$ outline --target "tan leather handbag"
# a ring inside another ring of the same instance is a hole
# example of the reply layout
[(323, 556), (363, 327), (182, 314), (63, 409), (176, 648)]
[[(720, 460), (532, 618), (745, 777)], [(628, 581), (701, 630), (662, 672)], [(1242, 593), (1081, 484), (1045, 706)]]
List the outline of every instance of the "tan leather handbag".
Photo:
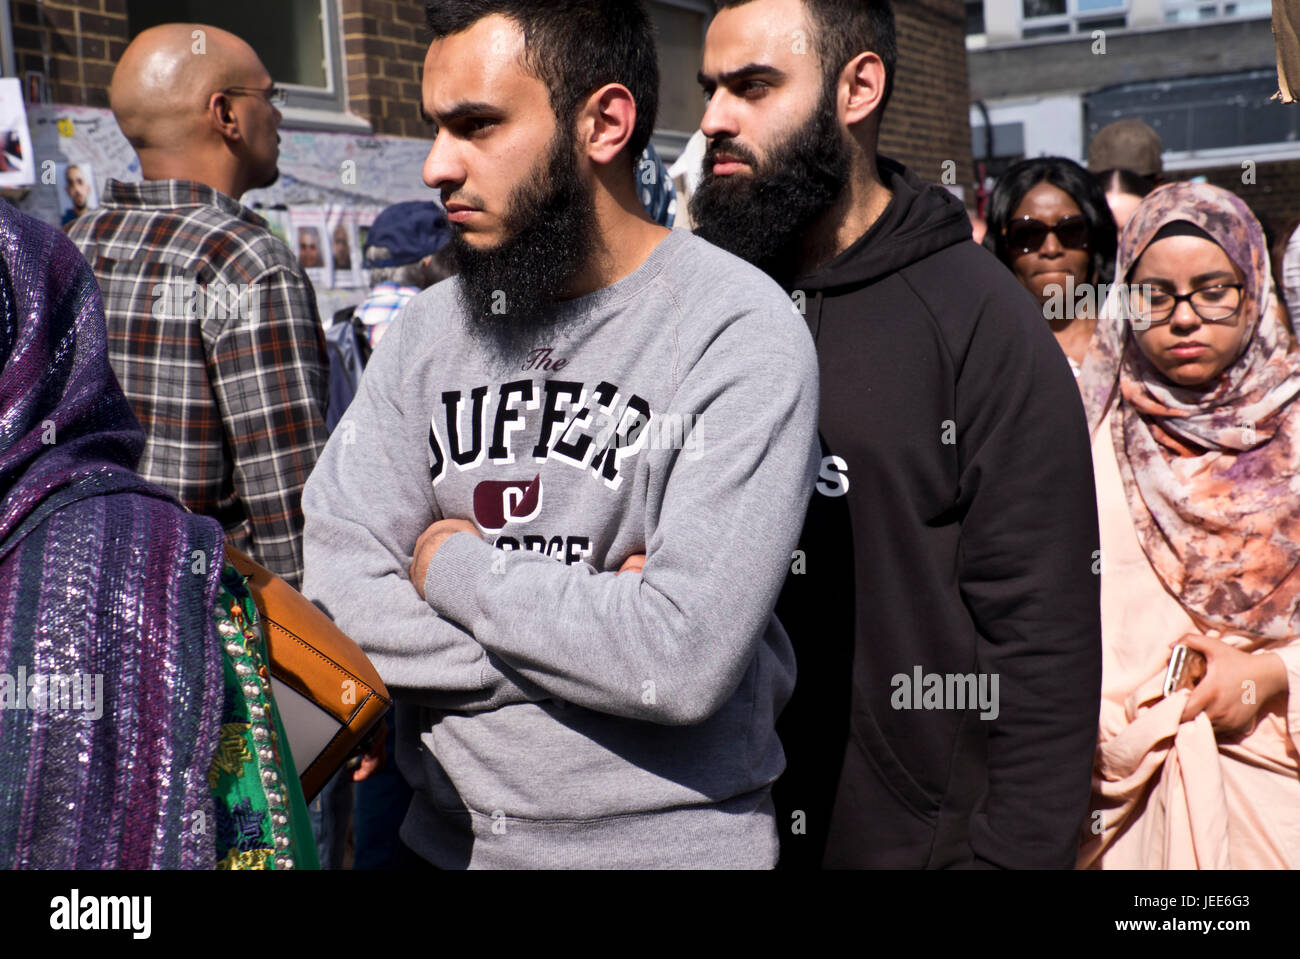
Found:
[(248, 586), (261, 617), (269, 651), (272, 692), (286, 732), (306, 800), (310, 802), (361, 741), (379, 724), (392, 704), (387, 689), (363, 651), (318, 608), (285, 581), (232, 547), (226, 546), (226, 558), (248, 581)]

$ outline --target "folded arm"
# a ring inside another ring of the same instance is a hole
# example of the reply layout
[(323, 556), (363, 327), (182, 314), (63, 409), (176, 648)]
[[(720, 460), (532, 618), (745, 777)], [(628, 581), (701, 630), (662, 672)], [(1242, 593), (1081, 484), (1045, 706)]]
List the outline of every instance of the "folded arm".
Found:
[(621, 576), (563, 564), (526, 550), (502, 555), (475, 536), (457, 532), (440, 545), (428, 566), (424, 587), (429, 606), (470, 630), (478, 641), (528, 680), (557, 697), (601, 712), (664, 724), (695, 724), (708, 718), (730, 698), (752, 662), (790, 565), (817, 469), (817, 372), (811, 341), (802, 327), (783, 337), (782, 350), (755, 350), (752, 330), (741, 319), (721, 333), (687, 375), (665, 413), (698, 415), (691, 449), (639, 451), (652, 462), (648, 507), (652, 520), (642, 574)]
[(323, 607), (364, 650), (391, 691), (427, 706), (448, 711), (487, 711), (508, 704), (546, 699), (546, 694), (505, 671), (465, 629), (442, 618), (420, 598), (407, 577), (415, 542), (428, 525), (440, 516), (427, 469), (427, 418), (404, 409), (405, 386), (401, 368), (407, 336), (419, 333), (400, 319), (376, 349), (357, 395), (334, 432), (304, 492), (306, 575), (304, 593)]

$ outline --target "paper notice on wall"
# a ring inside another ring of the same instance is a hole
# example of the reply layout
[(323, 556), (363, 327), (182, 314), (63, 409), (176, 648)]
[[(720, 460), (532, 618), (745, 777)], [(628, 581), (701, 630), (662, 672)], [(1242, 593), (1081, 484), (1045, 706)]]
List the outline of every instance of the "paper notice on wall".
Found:
[[(422, 169), (429, 150), (429, 141), (281, 129), (280, 178), (272, 186), (246, 193), (240, 201), (267, 220), (270, 228), (305, 263), (325, 317), (329, 306), (360, 300), (367, 282), (362, 259), (369, 228), (380, 211), (395, 202), (439, 199), (422, 181)], [(109, 110), (59, 105), (28, 105), (29, 139), (21, 153), (32, 161), (33, 189), (17, 203), (24, 212), (57, 226), (65, 220), (69, 209), (80, 209), (84, 193), (86, 209), (102, 201), (109, 179), (135, 183), (143, 179), (139, 159)], [(20, 88), (14, 105), (22, 108)]]
[(91, 199), (86, 208), (92, 209), (101, 201), (108, 178), (132, 182), (141, 180), (139, 161), (134, 150), (121, 132), (110, 112), (102, 109), (74, 107), (31, 106), (28, 113), (39, 181), (31, 192), (19, 205), (24, 212), (57, 226), (64, 223), (70, 200), (75, 209), (81, 196), (69, 196), (68, 169), (73, 168), (83, 176), (86, 185), (71, 184), (74, 194), (88, 193)]
[(253, 207), (293, 207), (309, 205), (355, 207), (365, 205), (387, 206), (401, 201), (437, 199), (437, 194), (422, 182), (422, 170), (430, 145), (427, 141), (388, 137), (361, 137), (347, 134), (282, 131), (279, 164), (281, 175), (278, 181), (265, 189), (252, 191), (244, 197), (244, 202)]
[(94, 167), (88, 163), (55, 164), (55, 179), (60, 188), (57, 194), (60, 207), (60, 224), (66, 226), (79, 217), (99, 206), (98, 192), (94, 184)]
[(323, 209), (318, 207), (302, 207), (290, 210), (291, 236), (290, 248), (297, 254), (300, 263), (314, 286), (322, 288), (332, 288), (329, 279), (332, 266), (330, 246), (327, 241), (326, 216)]
[(356, 217), (344, 206), (332, 205), (326, 209), (326, 225), (331, 247), (332, 279), (331, 288), (344, 289), (360, 287), (363, 283), (360, 267), (361, 254), (358, 247)]
[(35, 185), (36, 180), (36, 166), (31, 133), (28, 122), (22, 82), (16, 77), (0, 79), (0, 187), (22, 187)]

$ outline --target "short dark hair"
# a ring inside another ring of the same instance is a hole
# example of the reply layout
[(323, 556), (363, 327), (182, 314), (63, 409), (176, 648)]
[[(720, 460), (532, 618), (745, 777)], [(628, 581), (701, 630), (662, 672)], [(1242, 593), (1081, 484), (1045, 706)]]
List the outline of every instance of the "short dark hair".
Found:
[(649, 143), (656, 123), (660, 80), (653, 23), (641, 0), (435, 0), (426, 4), (426, 18), (431, 42), (466, 30), (485, 17), (499, 14), (519, 24), (525, 40), (524, 68), (547, 85), (551, 105), (560, 123), (571, 126), (584, 99), (605, 84), (620, 83), (630, 91), (637, 106), (637, 117), (627, 151), (630, 162), (635, 162)]
[[(854, 58), (864, 52), (874, 52), (883, 62), (886, 76), (884, 93), (876, 116), (882, 116), (892, 96), (898, 57), (896, 22), (890, 0), (801, 0), (813, 27), (815, 47), (823, 65), (824, 82), (828, 88), (833, 86), (843, 68)], [(714, 0), (717, 11), (745, 5), (753, 0)]]
[(1146, 176), (1124, 168), (1116, 168), (1092, 174), (1105, 194), (1115, 192), (1129, 194), (1139, 197), (1145, 197), (1154, 190), (1157, 185), (1153, 176)]
[(1118, 230), (1104, 193), (1094, 177), (1074, 161), (1061, 157), (1040, 157), (1022, 161), (1012, 166), (996, 185), (991, 197), (986, 218), (989, 235), (993, 237), (996, 255), (1009, 266), (1012, 260), (1003, 231), (1026, 194), (1040, 183), (1046, 182), (1066, 192), (1079, 208), (1088, 225), (1092, 256), (1091, 272), (1096, 283), (1108, 283), (1112, 281), (1118, 238)]

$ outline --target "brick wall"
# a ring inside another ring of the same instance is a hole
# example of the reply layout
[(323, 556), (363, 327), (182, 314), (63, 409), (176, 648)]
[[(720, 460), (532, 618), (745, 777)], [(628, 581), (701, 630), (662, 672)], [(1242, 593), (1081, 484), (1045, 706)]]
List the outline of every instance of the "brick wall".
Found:
[(98, 107), (108, 107), (108, 87), (115, 64), (125, 50), (128, 40), (125, 0), (48, 0), (39, 4), (30, 0), (11, 0), (16, 65), (20, 76), (31, 70), (46, 73), (52, 100), (57, 103)]
[(899, 35), (900, 61), (892, 100), (885, 117), (880, 152), (906, 163), (923, 179), (940, 183), (946, 160), (955, 162), (956, 183), (969, 189), (974, 180), (969, 119), (969, 86), (965, 40), (964, 0), (894, 0)]
[(427, 136), (427, 129), (419, 118), (422, 68), (428, 46), (424, 39), (424, 0), (342, 0), (342, 30), (346, 62), (348, 98), (351, 110), (370, 121), (375, 133), (415, 137)]

